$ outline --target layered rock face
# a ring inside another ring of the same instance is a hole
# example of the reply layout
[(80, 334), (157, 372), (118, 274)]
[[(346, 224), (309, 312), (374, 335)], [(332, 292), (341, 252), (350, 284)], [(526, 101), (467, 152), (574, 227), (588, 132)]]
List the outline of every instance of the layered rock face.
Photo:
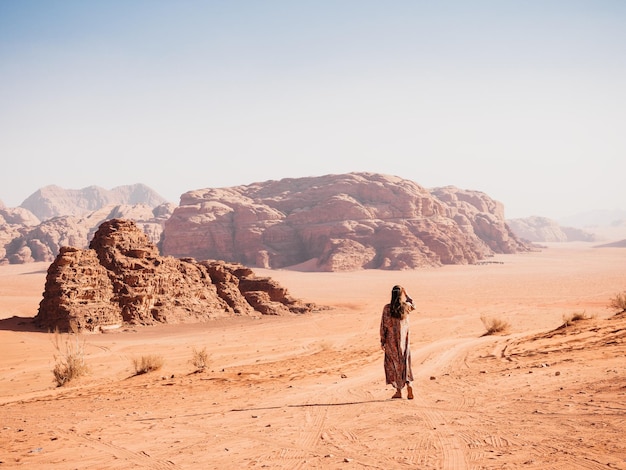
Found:
[(487, 245), (494, 253), (512, 253), (528, 251), (529, 247), (515, 236), (506, 223), (504, 217), (504, 205), (492, 199), (484, 193), (479, 191), (462, 190), (452, 186), (432, 189), (431, 194), (446, 204), (448, 217), (453, 219), (465, 233), (474, 235)]
[(199, 259), (218, 259), (266, 268), (303, 267), (319, 271), (345, 271), (365, 268), (380, 269), (408, 269), (445, 264), (462, 264), (473, 263), (495, 253), (512, 253), (530, 249), (515, 236), (504, 223), (502, 205), (480, 192), (462, 191), (451, 187), (428, 191), (410, 180), (367, 172), (307, 178), (286, 179), (236, 187), (198, 190), (182, 194), (180, 203), (164, 227), (162, 250), (164, 254), (180, 257), (190, 256)]
[(49, 329), (57, 328), (61, 331), (99, 331), (127, 324), (148, 325), (164, 323), (202, 322), (213, 318), (237, 315), (285, 314), (310, 312), (313, 306), (292, 298), (285, 289), (269, 278), (257, 278), (250, 269), (243, 266), (216, 261), (197, 262), (191, 259), (178, 259), (160, 256), (157, 248), (132, 220), (113, 219), (102, 224), (94, 236), (89, 249), (64, 247), (49, 268), (43, 297), (35, 321), (38, 326)]

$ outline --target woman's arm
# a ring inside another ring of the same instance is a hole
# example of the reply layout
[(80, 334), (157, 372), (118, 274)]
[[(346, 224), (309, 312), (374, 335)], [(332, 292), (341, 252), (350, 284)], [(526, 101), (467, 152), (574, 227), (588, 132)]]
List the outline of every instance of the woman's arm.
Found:
[(387, 334), (387, 328), (385, 324), (385, 315), (387, 311), (388, 306), (384, 306), (383, 312), (381, 316), (380, 331), (380, 337), (381, 347), (384, 351), (385, 347)]

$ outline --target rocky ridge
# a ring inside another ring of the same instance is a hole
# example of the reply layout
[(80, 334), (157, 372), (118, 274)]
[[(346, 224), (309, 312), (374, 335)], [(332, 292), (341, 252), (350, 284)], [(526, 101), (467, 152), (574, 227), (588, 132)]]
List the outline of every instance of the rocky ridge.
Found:
[(497, 253), (514, 253), (529, 250), (529, 246), (514, 235), (504, 221), (502, 204), (477, 191), (467, 191), (452, 187), (438, 188), (430, 191), (411, 181), (397, 177), (372, 173), (351, 173), (341, 175), (288, 179), (227, 188), (212, 188), (190, 191), (182, 195), (180, 203), (164, 226), (162, 249), (164, 254), (180, 257), (190, 256), (199, 259), (218, 259), (266, 268), (286, 268), (322, 271), (346, 271), (358, 269), (409, 269), (446, 264), (471, 264)]
[(24, 200), (19, 206), (32, 212), (38, 219), (42, 221), (61, 216), (71, 216), (80, 217), (99, 210), (107, 206), (111, 206), (145, 204), (153, 208), (168, 202), (145, 184), (121, 185), (109, 190), (97, 186), (91, 186), (80, 189), (66, 189), (55, 185), (51, 185), (41, 188)]
[[(0, 264), (19, 264), (31, 262), (52, 262), (59, 253), (62, 246), (69, 246), (81, 249), (87, 248), (94, 233), (102, 222), (115, 218), (128, 218), (134, 220), (149, 237), (152, 242), (156, 244), (160, 241), (164, 223), (173, 211), (174, 205), (169, 202), (153, 208), (145, 204), (106, 206), (83, 216), (57, 216), (39, 223), (21, 224), (8, 224), (1, 225), (3, 211), (0, 209), (0, 233), (6, 236), (0, 250)], [(13, 210), (19, 210), (31, 214), (26, 209), (18, 208)]]
[(238, 315), (259, 316), (310, 312), (314, 306), (292, 298), (284, 288), (270, 278), (256, 277), (251, 269), (236, 264), (207, 260), (198, 262), (194, 260), (160, 256), (157, 248), (133, 220), (113, 219), (101, 224), (88, 249), (64, 247), (49, 268), (44, 293), (35, 322), (41, 328), (78, 332), (96, 332), (127, 325), (152, 325), (160, 323), (183, 323), (207, 321), (214, 318)]
[(54, 186), (47, 186), (34, 193), (17, 208), (7, 208), (0, 204), (0, 264), (18, 264), (32, 262), (52, 262), (59, 253), (62, 246), (71, 246), (77, 248), (87, 248), (94, 233), (103, 221), (115, 218), (126, 218), (135, 220), (155, 244), (160, 242), (164, 222), (172, 213), (175, 205), (167, 202), (153, 190), (142, 184), (118, 186), (109, 191), (94, 185), (80, 190), (69, 190)]

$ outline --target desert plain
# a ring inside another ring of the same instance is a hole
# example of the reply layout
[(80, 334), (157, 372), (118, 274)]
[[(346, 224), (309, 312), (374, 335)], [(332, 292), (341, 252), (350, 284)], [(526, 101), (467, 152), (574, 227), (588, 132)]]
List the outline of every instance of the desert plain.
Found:
[[(53, 333), (38, 331), (32, 324), (45, 284), (47, 263), (0, 266), (0, 468), (57, 469), (196, 469), (264, 468), (287, 469), (626, 469), (626, 316), (608, 308), (611, 298), (626, 290), (626, 248), (598, 248), (589, 243), (550, 244), (536, 252), (494, 256), (485, 264), (398, 271), (368, 270), (338, 273), (254, 269), (257, 275), (272, 276), (295, 297), (323, 306), (311, 314), (277, 317), (220, 319), (208, 323), (127, 328), (93, 335), (55, 337), (61, 345), (82, 346), (89, 373), (58, 388), (51, 374), (59, 354)], [(391, 399), (394, 390), (385, 383), (379, 339), (380, 314), (394, 284), (404, 285), (418, 307), (411, 315), (411, 343), (415, 399)], [(132, 360), (151, 354), (163, 357), (161, 369), (136, 376)], [(488, 336), (481, 317), (508, 323), (508, 330)], [(200, 373), (192, 363), (193, 351), (206, 350), (209, 364)]]

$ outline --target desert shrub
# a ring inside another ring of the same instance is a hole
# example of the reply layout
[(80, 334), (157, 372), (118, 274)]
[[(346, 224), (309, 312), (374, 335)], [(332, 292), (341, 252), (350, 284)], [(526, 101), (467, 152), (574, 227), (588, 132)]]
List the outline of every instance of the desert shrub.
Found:
[(488, 317), (484, 315), (481, 315), (481, 320), (487, 331), (486, 331), (485, 335), (492, 335), (498, 333), (506, 332), (510, 327), (509, 323), (503, 320), (496, 318)]
[(575, 312), (571, 314), (563, 316), (564, 326), (568, 326), (578, 321), (589, 319), (592, 317), (588, 315), (583, 311), (584, 312)]
[(209, 355), (206, 350), (206, 347), (201, 349), (197, 349), (196, 347), (192, 347), (192, 358), (190, 361), (195, 368), (199, 372), (204, 371), (208, 367), (209, 361)]
[(328, 340), (322, 340), (318, 342), (318, 345), (321, 351), (328, 351), (333, 349), (332, 342), (331, 342)]
[(85, 361), (85, 342), (76, 337), (72, 340), (68, 334), (63, 342), (62, 336), (56, 328), (52, 341), (57, 354), (54, 354), (55, 364), (52, 372), (57, 386), (62, 386), (75, 379), (88, 373), (89, 369)]
[(158, 370), (163, 366), (164, 360), (162, 356), (154, 354), (149, 355), (145, 355), (138, 358), (132, 358), (133, 365), (136, 375), (139, 375)]
[(626, 312), (626, 291), (616, 294), (616, 296), (610, 299), (609, 308), (617, 311), (617, 313), (621, 313)]

